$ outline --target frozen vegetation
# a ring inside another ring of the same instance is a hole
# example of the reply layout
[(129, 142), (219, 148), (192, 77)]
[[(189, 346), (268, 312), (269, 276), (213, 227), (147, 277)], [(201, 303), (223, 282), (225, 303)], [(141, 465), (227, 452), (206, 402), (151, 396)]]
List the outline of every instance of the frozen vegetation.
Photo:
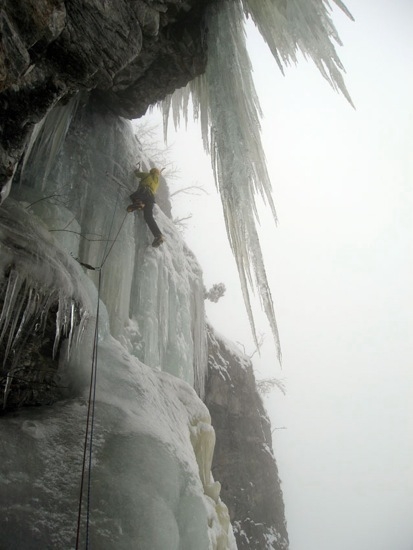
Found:
[[(236, 262), (252, 331), (258, 345), (250, 299), (251, 289), (256, 289), (270, 324), (280, 359), (281, 352), (277, 325), (256, 226), (258, 219), (256, 204), (257, 195), (267, 203), (276, 221), (276, 214), (271, 192), (271, 186), (260, 136), (260, 119), (262, 115), (251, 72), (251, 65), (245, 41), (245, 15), (252, 18), (282, 70), (285, 65), (297, 62), (299, 52), (312, 59), (323, 76), (351, 102), (342, 77), (343, 68), (335, 49), (334, 42), (341, 43), (329, 15), (329, 3), (324, 0), (226, 0), (209, 6), (207, 19), (208, 61), (206, 72), (166, 99), (163, 103), (165, 134), (171, 112), (176, 126), (182, 116), (187, 121), (188, 109), (192, 99), (194, 118), (200, 120), (204, 148), (210, 155), (216, 183), (221, 197), (228, 236)], [(340, 0), (333, 0), (350, 18), (352, 16)]]

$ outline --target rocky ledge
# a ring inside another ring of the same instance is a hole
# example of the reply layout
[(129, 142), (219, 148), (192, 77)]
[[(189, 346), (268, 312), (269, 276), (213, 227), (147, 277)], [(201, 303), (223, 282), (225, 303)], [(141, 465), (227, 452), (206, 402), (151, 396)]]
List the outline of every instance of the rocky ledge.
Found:
[(261, 550), (269, 548), (276, 550), (287, 550), (289, 545), (286, 524), (282, 491), (276, 462), (272, 449), (271, 425), (256, 387), (251, 361), (237, 349), (235, 345), (218, 336), (210, 327), (208, 337), (208, 372), (205, 401), (210, 412), (216, 435), (216, 443), (212, 471), (215, 478), (220, 480), (222, 484), (221, 496), (228, 507), (239, 550)]
[(44, 117), (47, 112), (60, 101), (66, 101), (80, 90), (91, 91), (97, 103), (126, 118), (136, 118), (144, 114), (149, 106), (205, 71), (206, 59), (204, 12), (209, 0), (104, 0), (3, 0), (0, 20), (0, 204), (7, 194), (9, 185), (33, 125)]

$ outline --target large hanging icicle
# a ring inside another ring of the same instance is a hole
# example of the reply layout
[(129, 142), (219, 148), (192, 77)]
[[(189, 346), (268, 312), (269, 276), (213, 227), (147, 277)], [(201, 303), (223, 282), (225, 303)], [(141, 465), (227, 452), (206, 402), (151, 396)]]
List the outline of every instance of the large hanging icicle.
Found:
[[(284, 66), (298, 61), (297, 55), (299, 51), (306, 57), (311, 58), (323, 76), (334, 88), (340, 90), (348, 101), (352, 104), (350, 96), (346, 88), (341, 71), (345, 70), (338, 56), (334, 46), (334, 41), (341, 45), (341, 41), (329, 15), (329, 3), (325, 0), (242, 0), (243, 7), (246, 15), (251, 17), (270, 49), (282, 72)], [(354, 20), (352, 16), (341, 0), (332, 0), (350, 19)]]
[[(280, 359), (281, 353), (278, 332), (272, 300), (256, 228), (258, 218), (255, 199), (257, 193), (267, 202), (276, 221), (276, 214), (271, 192), (271, 186), (260, 136), (260, 118), (262, 114), (251, 74), (251, 65), (246, 46), (244, 15), (251, 16), (271, 50), (281, 69), (286, 64), (297, 61), (297, 50), (313, 59), (323, 76), (351, 102), (341, 74), (342, 66), (331, 41), (341, 42), (328, 14), (329, 4), (324, 0), (225, 0), (210, 7), (207, 17), (208, 39), (208, 63), (205, 74), (189, 83), (187, 87), (177, 91), (163, 103), (165, 135), (170, 112), (177, 127), (182, 115), (187, 121), (189, 100), (192, 99), (195, 119), (200, 119), (205, 150), (210, 153), (216, 184), (221, 196), (227, 232), (236, 261), (247, 311), (253, 335), (257, 342), (249, 290), (256, 288), (271, 327)], [(340, 0), (333, 0), (351, 18), (350, 14)]]
[(260, 139), (260, 120), (261, 112), (251, 75), (251, 65), (246, 48), (245, 33), (241, 4), (234, 2), (223, 2), (211, 8), (208, 20), (209, 39), (208, 44), (209, 57), (206, 73), (190, 83), (188, 87), (175, 93), (164, 106), (165, 121), (172, 106), (175, 125), (178, 121), (181, 108), (185, 112), (189, 95), (192, 94), (195, 116), (200, 115), (204, 147), (211, 156), (216, 184), (221, 196), (227, 232), (239, 273), (243, 295), (253, 335), (257, 342), (249, 290), (254, 284), (258, 287), (261, 300), (269, 321), (280, 354), (279, 337), (269, 288), (255, 225), (257, 214), (254, 193), (259, 192), (268, 203), (276, 219), (276, 215), (271, 193), (271, 185), (266, 166), (266, 162)]

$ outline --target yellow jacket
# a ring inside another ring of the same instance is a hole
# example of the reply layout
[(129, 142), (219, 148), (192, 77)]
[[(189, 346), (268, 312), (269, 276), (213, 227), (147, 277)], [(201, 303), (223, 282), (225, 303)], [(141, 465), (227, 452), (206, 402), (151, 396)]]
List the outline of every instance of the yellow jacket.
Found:
[(149, 188), (151, 192), (152, 192), (154, 196), (159, 186), (160, 174), (159, 170), (155, 168), (152, 168), (149, 173), (145, 172), (140, 172), (137, 168), (134, 172), (134, 175), (141, 179), (139, 187), (145, 187)]

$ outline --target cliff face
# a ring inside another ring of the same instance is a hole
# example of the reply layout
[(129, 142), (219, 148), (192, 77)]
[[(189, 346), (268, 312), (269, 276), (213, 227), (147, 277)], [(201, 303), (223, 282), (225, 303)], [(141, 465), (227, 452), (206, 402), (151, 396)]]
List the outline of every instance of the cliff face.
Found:
[(221, 494), (228, 507), (239, 550), (266, 549), (284, 550), (288, 548), (288, 537), (284, 512), (284, 504), (276, 462), (272, 449), (271, 426), (256, 387), (251, 362), (237, 350), (235, 346), (218, 336), (210, 329), (208, 333), (208, 370), (205, 401), (209, 410), (216, 433), (216, 446), (212, 469), (213, 474), (222, 484)]
[[(97, 394), (99, 440), (96, 444), (94, 493), (98, 496), (94, 511), (98, 518), (93, 536), (99, 548), (131, 548), (137, 539), (149, 550), (228, 549), (235, 549), (226, 508), (210, 472), (214, 441), (208, 413), (191, 386), (202, 395), (206, 362), (206, 340), (201, 269), (169, 219), (157, 208), (156, 217), (167, 240), (162, 251), (152, 250), (146, 225), (138, 215), (123, 220), (129, 193), (137, 186), (131, 174), (140, 154), (127, 118), (140, 116), (152, 104), (205, 70), (203, 13), (210, 0), (88, 0), (3, 0), (0, 16), (0, 203), (7, 197), (13, 177), (13, 193), (1, 207), (0, 248), (1, 359), (5, 359), (1, 373), (5, 399), (11, 407), (44, 404), (66, 396), (50, 408), (22, 411), (2, 421), (2, 477), (8, 488), (0, 501), (3, 535), (21, 548), (68, 547), (72, 542), (78, 482), (72, 471), (80, 472), (80, 452), (92, 339), (99, 271), (84, 271), (73, 258), (99, 268), (108, 242), (116, 242), (105, 265), (100, 297), (107, 311), (102, 322), (99, 352), (103, 367)], [(211, 407), (218, 436), (214, 473), (229, 504), (239, 548), (287, 549), (283, 504), (271, 447), (270, 427), (255, 388), (251, 367), (211, 335), (207, 403)], [(34, 535), (31, 527), (40, 523), (47, 527)], [(69, 343), (78, 350), (69, 358)], [(76, 338), (84, 331), (84, 343)]]
[(159, 0), (155, 2), (143, 0), (107, 0), (103, 3), (99, 0), (5, 0), (1, 3), (0, 24), (0, 118), (2, 125), (0, 136), (0, 180), (1, 202), (7, 194), (11, 178), (34, 123), (39, 122), (58, 101), (66, 101), (80, 90), (92, 91), (98, 101), (123, 117), (136, 118), (144, 114), (148, 106), (185, 84), (205, 70), (206, 56), (204, 41), (203, 12), (209, 0)]
[[(29, 212), (50, 230), (49, 236), (53, 236), (71, 256), (91, 267), (99, 267), (104, 260), (104, 276), (101, 283), (100, 296), (108, 311), (111, 334), (120, 341), (146, 365), (166, 370), (191, 384), (202, 394), (203, 381), (206, 361), (206, 345), (202, 272), (192, 253), (186, 247), (173, 223), (155, 206), (159, 226), (168, 243), (160, 255), (150, 245), (153, 239), (141, 215), (126, 214), (126, 206), (130, 203), (129, 195), (136, 190), (139, 181), (133, 174), (137, 160), (141, 161), (143, 170), (149, 170), (149, 162), (141, 152), (139, 142), (129, 121), (107, 112), (103, 114), (90, 103), (87, 95), (66, 105), (56, 107), (36, 129), (36, 139), (31, 142), (19, 174), (18, 184), (14, 185), (11, 194), (2, 207), (7, 213), (7, 201), (13, 198), (24, 204)], [(50, 263), (49, 257), (41, 255), (44, 247), (40, 242), (38, 253), (39, 264)], [(86, 272), (97, 287), (99, 279), (98, 270), (90, 269)], [(24, 264), (16, 269), (23, 272), (21, 277), (31, 279)], [(42, 286), (40, 266), (37, 284)], [(64, 288), (56, 293), (58, 302), (60, 292), (70, 292)], [(168, 212), (168, 202), (165, 197), (164, 208)]]

